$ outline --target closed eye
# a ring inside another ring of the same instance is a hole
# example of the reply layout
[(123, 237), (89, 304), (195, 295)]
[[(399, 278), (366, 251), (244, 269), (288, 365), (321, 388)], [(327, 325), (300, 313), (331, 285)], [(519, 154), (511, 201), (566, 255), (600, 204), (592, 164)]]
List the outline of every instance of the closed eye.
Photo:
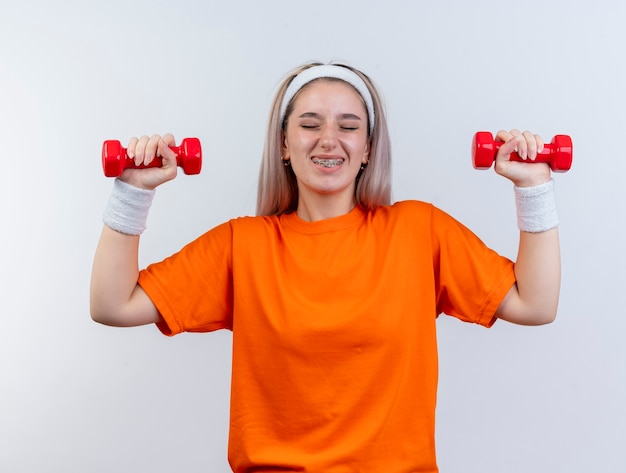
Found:
[[(346, 131), (353, 131), (358, 130), (362, 122), (361, 117), (358, 115), (351, 113), (345, 113), (338, 116), (339, 126), (340, 129)], [(320, 114), (313, 112), (306, 112), (298, 116), (302, 121), (299, 126), (305, 129), (316, 129), (320, 127), (318, 121), (324, 119)]]

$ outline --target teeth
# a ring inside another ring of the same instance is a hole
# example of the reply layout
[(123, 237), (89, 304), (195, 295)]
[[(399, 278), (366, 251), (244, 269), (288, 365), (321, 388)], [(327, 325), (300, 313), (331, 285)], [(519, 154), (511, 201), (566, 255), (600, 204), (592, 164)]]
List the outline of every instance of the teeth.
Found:
[(337, 166), (343, 163), (343, 159), (321, 159), (315, 158), (314, 157), (313, 162), (324, 167), (330, 168), (333, 167)]

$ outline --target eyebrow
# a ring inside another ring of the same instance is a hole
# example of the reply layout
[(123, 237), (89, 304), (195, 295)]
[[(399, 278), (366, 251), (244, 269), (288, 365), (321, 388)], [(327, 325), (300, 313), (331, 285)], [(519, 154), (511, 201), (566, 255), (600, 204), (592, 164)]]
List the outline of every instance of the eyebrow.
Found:
[[(298, 117), (301, 118), (313, 118), (320, 119), (322, 118), (320, 114), (313, 112), (305, 112)], [(361, 117), (357, 115), (350, 113), (344, 113), (339, 116), (339, 118), (344, 119), (361, 120)]]

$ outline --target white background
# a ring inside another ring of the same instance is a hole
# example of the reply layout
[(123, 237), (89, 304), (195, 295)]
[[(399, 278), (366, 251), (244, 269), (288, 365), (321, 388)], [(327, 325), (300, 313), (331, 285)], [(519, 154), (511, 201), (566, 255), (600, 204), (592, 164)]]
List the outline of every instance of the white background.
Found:
[(626, 387), (624, 214), (626, 71), (626, 8), (621, 0), (587, 2), (538, 0), (318, 1), (3, 1), (0, 10), (0, 138), (2, 171), (0, 179), (0, 471), (13, 472), (225, 472), (231, 335), (227, 332), (163, 337), (153, 326), (118, 330), (92, 323), (87, 306), (91, 265), (112, 180), (104, 177), (100, 165), (101, 141), (170, 131), (179, 139), (192, 135), (201, 138), (205, 160), (200, 176), (183, 176), (159, 189), (141, 245), (141, 265), (164, 258), (209, 228), (229, 218), (254, 213), (257, 174), (271, 98), (283, 74), (307, 60), (341, 60), (361, 68), (373, 78), (384, 95), (393, 139), (395, 200), (410, 198), (431, 201), (469, 226), (493, 248), (515, 259), (517, 240), (511, 184), (491, 171), (474, 171), (469, 154), (472, 134), (477, 130), (530, 129), (550, 140), (554, 134), (571, 134), (575, 150), (573, 170), (555, 176), (561, 223), (563, 280), (558, 320), (548, 327), (526, 328), (499, 322), (491, 331), (440, 316), (439, 331), (441, 368), (437, 428), (438, 456), (442, 473), (563, 472), (622, 472), (626, 464)]

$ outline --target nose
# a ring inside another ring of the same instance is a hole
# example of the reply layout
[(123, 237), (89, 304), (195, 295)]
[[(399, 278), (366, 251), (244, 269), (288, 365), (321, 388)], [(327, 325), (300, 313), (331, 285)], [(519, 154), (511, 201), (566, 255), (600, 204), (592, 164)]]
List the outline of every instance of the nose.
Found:
[(332, 127), (328, 126), (324, 126), (321, 131), (320, 140), (320, 146), (327, 151), (333, 149), (337, 143), (337, 139), (336, 132)]

